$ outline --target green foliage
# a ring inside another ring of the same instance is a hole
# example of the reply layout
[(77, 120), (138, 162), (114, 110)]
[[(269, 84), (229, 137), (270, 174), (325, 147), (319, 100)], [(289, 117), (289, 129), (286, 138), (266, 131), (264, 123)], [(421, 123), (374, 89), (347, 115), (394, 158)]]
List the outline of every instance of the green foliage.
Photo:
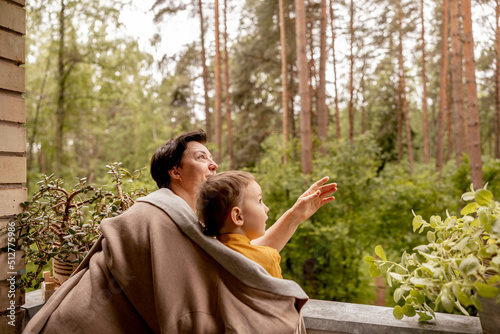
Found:
[[(385, 255), (387, 259), (392, 259), (405, 250), (427, 242), (431, 235), (413, 233), (413, 225), (404, 223), (413, 220), (412, 210), (423, 216), (445, 215), (444, 206), (452, 216), (458, 214), (464, 203), (456, 200), (456, 193), (460, 192), (461, 183), (454, 182), (463, 171), (454, 169), (454, 161), (446, 165), (440, 180), (433, 166), (416, 163), (414, 167), (414, 173), (410, 177), (407, 165), (387, 162), (380, 171), (381, 160), (380, 150), (370, 133), (357, 138), (353, 145), (343, 142), (327, 146), (329, 154), (314, 159), (314, 172), (312, 176), (305, 176), (300, 173), (300, 162), (293, 158), (293, 149), (288, 153), (289, 161), (286, 165), (282, 164), (284, 152), (276, 149), (279, 145), (278, 136), (271, 136), (261, 146), (261, 160), (251, 171), (255, 174), (263, 189), (265, 202), (270, 207), (269, 224), (277, 220), (312, 182), (326, 175), (330, 176), (330, 181), (338, 183), (336, 200), (322, 208), (312, 217), (301, 225), (285, 248), (281, 251), (283, 276), (298, 282), (312, 298), (352, 302), (370, 303), (374, 297), (373, 282), (368, 275), (377, 276), (382, 272), (373, 258), (368, 272), (360, 259), (371, 253), (375, 245), (380, 245), (377, 262)], [(497, 162), (491, 161), (487, 165), (492, 179), (498, 178)], [(397, 288), (394, 284), (390, 290), (392, 295)], [(412, 310), (403, 309), (410, 315)], [(387, 304), (395, 303), (391, 298)]]
[[(388, 286), (395, 285), (394, 300), (398, 305), (394, 309), (394, 316), (401, 320), (404, 315), (412, 317), (418, 314), (421, 322), (435, 317), (434, 311), (451, 312), (456, 310), (466, 315), (482, 309), (478, 296), (493, 298), (500, 294), (500, 269), (500, 203), (493, 200), (493, 194), (485, 188), (474, 191), (471, 186), (471, 191), (464, 193), (461, 198), (465, 201), (472, 201), (461, 210), (461, 217), (448, 214), (444, 219), (434, 214), (428, 221), (415, 214), (412, 223), (413, 231), (426, 235), (427, 243), (413, 248), (414, 253), (403, 253), (400, 262), (388, 260), (381, 246), (376, 246), (375, 251), (379, 259), (368, 256), (364, 259), (369, 265), (369, 273), (374, 277), (384, 273)], [(500, 296), (496, 299), (500, 304)]]
[(85, 178), (80, 178), (74, 186), (65, 189), (63, 180), (56, 178), (52, 175), (43, 177), (37, 184), (39, 188), (30, 200), (24, 203), (24, 211), (16, 216), (15, 220), (3, 230), (2, 234), (15, 232), (16, 238), (25, 254), (26, 261), (32, 263), (35, 269), (26, 273), (22, 278), (22, 288), (37, 288), (43, 279), (40, 276), (42, 270), (53, 258), (76, 263), (80, 263), (100, 235), (99, 225), (102, 219), (116, 216), (131, 206), (137, 197), (145, 195), (148, 191), (142, 188), (123, 192), (122, 186), (124, 179), (132, 181), (140, 177), (140, 171), (129, 172), (118, 163), (114, 163), (107, 166), (112, 177), (115, 189), (105, 190), (106, 186), (89, 185)]

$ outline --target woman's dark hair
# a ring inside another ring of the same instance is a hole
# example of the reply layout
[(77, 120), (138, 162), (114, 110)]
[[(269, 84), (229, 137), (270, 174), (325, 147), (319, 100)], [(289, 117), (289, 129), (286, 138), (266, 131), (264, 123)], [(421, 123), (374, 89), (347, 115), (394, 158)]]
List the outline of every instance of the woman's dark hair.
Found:
[(175, 167), (182, 167), (181, 162), (183, 154), (186, 149), (188, 141), (194, 141), (205, 144), (207, 139), (205, 131), (201, 129), (187, 132), (167, 141), (163, 146), (158, 147), (151, 159), (151, 175), (156, 182), (159, 188), (168, 188), (170, 185), (170, 176), (168, 171)]

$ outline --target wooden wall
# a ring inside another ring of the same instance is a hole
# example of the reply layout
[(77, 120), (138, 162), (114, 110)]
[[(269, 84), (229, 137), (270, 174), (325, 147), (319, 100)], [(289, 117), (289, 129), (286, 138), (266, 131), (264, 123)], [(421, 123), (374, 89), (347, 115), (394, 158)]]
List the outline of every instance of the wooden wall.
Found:
[[(20, 204), (27, 199), (27, 190), (24, 186), (26, 179), (26, 153), (25, 102), (23, 96), (25, 89), (25, 70), (22, 66), (25, 61), (25, 42), (24, 38), (26, 26), (25, 0), (0, 0), (0, 228), (9, 224), (15, 214), (21, 212)], [(19, 307), (24, 303), (25, 296), (11, 286), (9, 278), (14, 277), (18, 280), (24, 268), (24, 260), (19, 249), (12, 248), (5, 252), (0, 251), (0, 333), (20, 333), (24, 324), (25, 317), (24, 310)], [(2, 235), (0, 239), (0, 246), (7, 245), (9, 235)]]

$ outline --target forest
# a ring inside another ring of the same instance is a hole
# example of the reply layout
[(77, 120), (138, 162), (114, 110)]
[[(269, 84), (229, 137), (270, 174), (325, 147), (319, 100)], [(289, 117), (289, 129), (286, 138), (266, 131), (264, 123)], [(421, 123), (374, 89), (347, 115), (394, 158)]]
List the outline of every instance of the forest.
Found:
[[(32, 0), (27, 5), (26, 117), (28, 188), (31, 194), (43, 175), (55, 174), (71, 186), (77, 177), (99, 185), (112, 182), (105, 165), (118, 161), (130, 171), (143, 168), (141, 177), (126, 187), (156, 190), (148, 170), (153, 151), (171, 137), (196, 128), (204, 128), (209, 137), (208, 146), (219, 165), (219, 170), (240, 169), (253, 172), (261, 185), (269, 211), (269, 225), (288, 209), (312, 181), (326, 175), (338, 185), (337, 199), (301, 225), (281, 254), (283, 277), (297, 281), (312, 298), (370, 304), (375, 303), (378, 283), (370, 277), (363, 256), (372, 254), (375, 245), (382, 244), (389, 258), (412, 248), (426, 237), (412, 233), (412, 211), (425, 218), (435, 214), (457, 213), (464, 204), (461, 193), (486, 186), (497, 197), (500, 193), (500, 3), (492, 0), (257, 0), (235, 1), (155, 0), (149, 7), (158, 32), (151, 31), (149, 50), (141, 47), (137, 39), (124, 33), (122, 11), (136, 7), (138, 0)], [(196, 39), (174, 54), (155, 56), (151, 50), (168, 42), (171, 32), (161, 28), (172, 18), (180, 14), (189, 16), (199, 29)]]

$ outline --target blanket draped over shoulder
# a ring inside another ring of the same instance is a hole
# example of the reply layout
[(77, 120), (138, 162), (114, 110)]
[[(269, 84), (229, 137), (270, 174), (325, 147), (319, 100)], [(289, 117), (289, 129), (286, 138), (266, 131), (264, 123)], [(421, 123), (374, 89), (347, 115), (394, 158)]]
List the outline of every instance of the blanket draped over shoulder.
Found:
[(101, 222), (102, 235), (70, 279), (63, 284), (27, 325), (24, 333), (281, 333), (305, 333), (305, 327), (300, 311), (308, 298), (304, 291), (293, 281), (273, 278), (259, 265), (202, 233), (196, 217), (186, 202), (167, 189), (160, 189), (140, 199), (128, 210), (119, 216)]

